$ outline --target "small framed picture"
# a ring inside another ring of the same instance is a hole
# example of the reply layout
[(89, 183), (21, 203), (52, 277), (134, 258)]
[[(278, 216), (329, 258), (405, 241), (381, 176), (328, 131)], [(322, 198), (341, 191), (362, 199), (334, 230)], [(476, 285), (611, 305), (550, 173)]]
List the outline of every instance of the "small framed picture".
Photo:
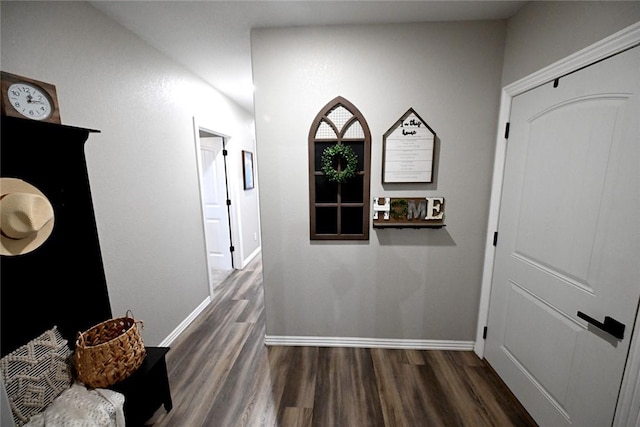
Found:
[(243, 150), (243, 169), (244, 185), (244, 189), (246, 190), (254, 188), (254, 183), (253, 160), (253, 153), (248, 151)]

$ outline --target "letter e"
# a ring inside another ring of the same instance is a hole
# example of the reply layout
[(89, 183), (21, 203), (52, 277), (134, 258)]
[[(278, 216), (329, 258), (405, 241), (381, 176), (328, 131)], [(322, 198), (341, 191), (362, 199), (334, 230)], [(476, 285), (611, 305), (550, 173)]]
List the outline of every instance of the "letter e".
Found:
[(427, 198), (427, 214), (424, 220), (436, 220), (443, 219), (444, 212), (442, 210), (444, 202), (444, 198)]

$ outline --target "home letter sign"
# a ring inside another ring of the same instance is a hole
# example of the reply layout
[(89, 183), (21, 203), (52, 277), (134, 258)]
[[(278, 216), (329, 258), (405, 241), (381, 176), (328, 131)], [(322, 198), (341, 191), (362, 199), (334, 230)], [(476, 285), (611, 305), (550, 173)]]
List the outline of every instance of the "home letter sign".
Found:
[(443, 197), (411, 198), (399, 198), (377, 197), (373, 199), (373, 224), (374, 228), (439, 228), (445, 226), (444, 219), (445, 201)]

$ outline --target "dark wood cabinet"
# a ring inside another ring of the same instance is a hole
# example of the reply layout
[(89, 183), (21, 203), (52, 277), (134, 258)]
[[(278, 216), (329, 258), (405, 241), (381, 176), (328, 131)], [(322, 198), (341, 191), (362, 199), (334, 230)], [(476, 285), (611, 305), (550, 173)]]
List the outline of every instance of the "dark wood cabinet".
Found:
[(76, 334), (112, 316), (99, 244), (85, 159), (84, 145), (91, 134), (99, 131), (95, 130), (2, 116), (0, 142), (1, 176), (21, 179), (35, 186), (47, 196), (54, 209), (55, 220), (53, 232), (44, 244), (32, 252), (20, 256), (0, 256), (1, 350), (3, 356), (56, 325), (72, 347)]
[[(50, 237), (39, 247), (30, 253), (14, 256), (0, 256), (1, 351), (3, 356), (55, 326), (69, 342), (70, 348), (74, 348), (76, 334), (112, 317), (97, 231), (85, 158), (85, 143), (96, 130), (10, 117), (2, 116), (0, 148), (0, 176), (21, 179), (38, 188), (49, 199), (54, 211), (54, 227)], [(128, 426), (142, 425), (162, 405), (169, 411), (172, 406), (165, 359), (168, 347), (147, 347), (147, 355), (141, 367), (131, 376), (112, 388), (125, 394), (125, 414)]]
[(125, 395), (124, 409), (127, 427), (142, 426), (163, 404), (166, 411), (170, 411), (172, 407), (172, 402), (166, 364), (165, 355), (169, 351), (169, 347), (146, 347), (147, 354), (140, 368), (125, 380), (112, 386), (112, 389)]

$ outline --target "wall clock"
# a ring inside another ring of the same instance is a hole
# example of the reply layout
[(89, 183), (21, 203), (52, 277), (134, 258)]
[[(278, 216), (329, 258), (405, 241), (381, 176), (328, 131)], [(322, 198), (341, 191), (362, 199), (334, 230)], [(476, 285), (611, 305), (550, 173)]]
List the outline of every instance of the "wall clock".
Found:
[(61, 124), (59, 108), (56, 89), (54, 85), (29, 78), (5, 72), (1, 72), (1, 81), (2, 115), (31, 119), (46, 122)]

